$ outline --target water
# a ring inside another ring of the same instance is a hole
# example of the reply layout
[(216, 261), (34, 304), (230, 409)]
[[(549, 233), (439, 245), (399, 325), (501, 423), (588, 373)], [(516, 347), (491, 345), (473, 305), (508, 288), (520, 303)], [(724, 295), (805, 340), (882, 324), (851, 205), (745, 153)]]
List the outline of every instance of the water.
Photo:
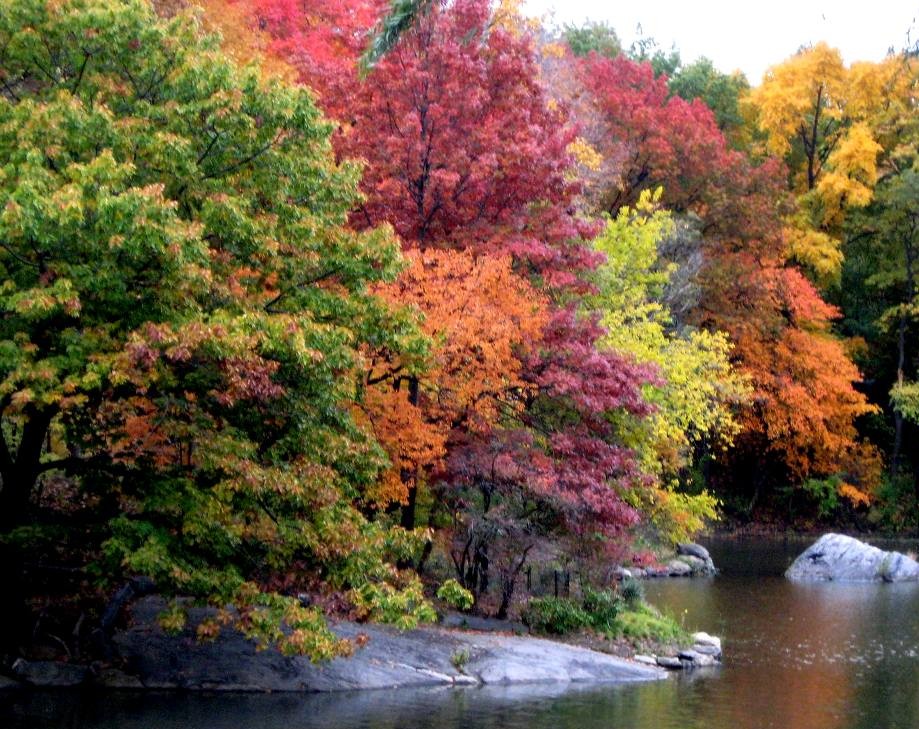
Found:
[(635, 686), (566, 688), (558, 686), (378, 692), (318, 696), (254, 695), (37, 693), (0, 700), (0, 727), (38, 729), (65, 727), (76, 729), (423, 729), (765, 729), (919, 729), (919, 585), (794, 585), (785, 581), (780, 574), (807, 542), (719, 541), (709, 545), (722, 574), (712, 579), (649, 582), (649, 598), (685, 621), (686, 626), (720, 634), (725, 638), (725, 664), (720, 668), (674, 676), (665, 681)]

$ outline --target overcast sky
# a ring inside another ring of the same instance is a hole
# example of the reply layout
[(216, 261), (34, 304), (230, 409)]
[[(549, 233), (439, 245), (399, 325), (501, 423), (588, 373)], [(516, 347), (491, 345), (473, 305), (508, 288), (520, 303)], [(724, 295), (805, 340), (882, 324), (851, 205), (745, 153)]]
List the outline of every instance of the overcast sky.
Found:
[(919, 16), (919, 0), (748, 0), (524, 0), (525, 13), (538, 16), (554, 11), (555, 22), (560, 25), (567, 22), (580, 23), (586, 18), (606, 21), (613, 26), (626, 47), (641, 34), (652, 37), (668, 50), (674, 43), (685, 63), (705, 54), (723, 71), (742, 70), (753, 85), (757, 85), (768, 67), (790, 56), (801, 46), (824, 40), (841, 50), (847, 63), (857, 60), (880, 60), (891, 46), (898, 50), (905, 47), (909, 31), (914, 42), (917, 34), (915, 19)]

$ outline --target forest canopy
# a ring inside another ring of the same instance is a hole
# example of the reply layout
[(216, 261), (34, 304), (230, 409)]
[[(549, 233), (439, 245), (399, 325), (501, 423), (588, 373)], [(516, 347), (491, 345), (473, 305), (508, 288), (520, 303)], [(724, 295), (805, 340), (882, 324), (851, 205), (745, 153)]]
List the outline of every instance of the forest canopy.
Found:
[(805, 525), (826, 522), (895, 529), (919, 528), (919, 427), (917, 59), (908, 52), (846, 66), (837, 50), (818, 43), (771, 67), (761, 84), (645, 47), (624, 48), (612, 26), (595, 22), (555, 29), (520, 15), (515, 3), (354, 0), (10, 0), (0, 18), (0, 542), (8, 625), (25, 626), (52, 603), (61, 622), (83, 612), (98, 617), (116, 587), (141, 577), (173, 601), (161, 621), (176, 630), (192, 602), (220, 608), (220, 618), (199, 631), (205, 639), (230, 623), (257, 641), (320, 660), (352, 650), (326, 627), (327, 614), (410, 625), (434, 619), (439, 594), (503, 619), (519, 609), (522, 576), (532, 567), (565, 565), (587, 582), (608, 580), (611, 566), (648, 560), (648, 547), (685, 541), (715, 519)]

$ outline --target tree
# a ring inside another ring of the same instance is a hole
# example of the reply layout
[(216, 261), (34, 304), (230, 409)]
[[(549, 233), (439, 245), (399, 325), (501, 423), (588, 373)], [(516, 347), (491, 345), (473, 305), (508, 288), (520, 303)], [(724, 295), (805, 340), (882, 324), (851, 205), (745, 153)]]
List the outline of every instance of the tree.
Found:
[[(595, 343), (602, 333), (594, 318), (579, 314), (574, 298), (591, 287), (584, 276), (600, 259), (585, 242), (597, 227), (577, 214), (574, 201), (579, 189), (570, 176), (572, 135), (563, 110), (550, 104), (541, 86), (531, 34), (503, 7), (499, 16), (482, 0), (433, 4), (364, 77), (351, 76), (344, 95), (322, 94), (321, 103), (343, 122), (335, 141), (339, 156), (365, 160), (364, 203), (350, 218), (355, 228), (391, 223), (408, 251), (418, 250), (422, 258), (447, 250), (464, 254), (424, 263), (425, 274), (409, 273), (404, 286), (398, 283), (394, 300), (413, 300), (444, 339), (444, 355), (458, 342), (456, 371), (440, 368), (437, 344), (432, 351), (432, 375), (399, 381), (399, 410), (430, 427), (449, 414), (438, 410), (434, 397), (473, 385), (484, 359), (476, 353), (477, 345), (452, 327), (463, 320), (448, 304), (450, 293), (471, 291), (477, 268), (491, 260), (508, 260), (517, 279), (526, 281), (545, 303), (540, 334), (512, 348), (520, 369), (508, 365), (504, 397), (484, 399), (502, 405), (489, 427), (471, 427), (464, 408), (457, 411), (456, 428), (436, 426), (447, 453), (430, 451), (423, 479), (414, 477), (416, 460), (390, 484), (410, 501), (413, 487), (428, 478), (439, 508), (454, 522), (452, 545), (471, 544), (472, 569), (458, 566), (458, 577), (479, 596), (498, 570), (501, 574), (504, 611), (534, 538), (558, 539), (574, 533), (621, 542), (638, 515), (619, 496), (639, 475), (632, 453), (620, 444), (606, 417), (607, 411), (625, 409), (637, 416), (647, 411), (639, 385), (653, 373), (614, 353), (598, 353)], [(480, 305), (488, 318), (462, 326), (484, 342), (506, 338), (497, 319), (506, 301)], [(538, 528), (530, 521), (531, 496), (543, 494), (546, 518)], [(431, 285), (448, 271), (447, 262), (457, 270), (445, 280), (450, 286), (440, 304)], [(516, 461), (517, 456), (534, 465), (500, 473), (491, 464)], [(500, 528), (487, 528), (499, 514), (506, 520)], [(581, 469), (573, 470), (571, 452), (577, 452)], [(409, 502), (402, 516), (413, 518)]]
[(389, 453), (392, 466), (384, 483), (390, 486), (375, 499), (384, 506), (393, 501), (403, 503), (402, 526), (414, 529), (418, 487), (443, 471), (449, 445), (458, 438), (490, 432), (501, 419), (519, 410), (528, 384), (522, 380), (520, 354), (530, 342), (539, 339), (546, 320), (546, 302), (528, 283), (512, 272), (510, 258), (475, 257), (464, 251), (430, 250), (408, 252), (409, 267), (395, 283), (379, 285), (378, 293), (395, 307), (413, 306), (422, 316), (422, 328), (433, 344), (425, 370), (412, 369), (410, 361), (374, 351), (366, 378), (368, 389), (366, 412), (378, 437)]
[(701, 57), (692, 63), (680, 67), (669, 80), (669, 89), (672, 94), (691, 102), (696, 99), (702, 100), (713, 112), (719, 129), (735, 147), (743, 147), (747, 142), (747, 123), (739, 100), (749, 92), (750, 87), (746, 77), (741, 73), (726, 74), (717, 70), (709, 58)]
[[(281, 594), (281, 590), (351, 589), (356, 606), (370, 613), (400, 586), (420, 598), (418, 586), (392, 566), (414, 544), (410, 534), (367, 521), (356, 506), (386, 463), (384, 453), (350, 415), (364, 345), (399, 350), (412, 328), (394, 319), (368, 286), (395, 277), (399, 251), (385, 227), (355, 234), (343, 225), (357, 196), (358, 169), (333, 162), (330, 129), (305, 90), (262, 81), (256, 69), (238, 70), (185, 16), (163, 23), (139, 0), (14, 1), (0, 19), (2, 94), (0, 98), (0, 182), (6, 202), (0, 218), (0, 266), (3, 270), (0, 373), (2, 525), (9, 539), (29, 537), (54, 510), (54, 521), (98, 524), (105, 576), (146, 574), (161, 591), (238, 607), (236, 624), (251, 636), (318, 659), (349, 649), (326, 629), (321, 614)], [(70, 478), (64, 507), (55, 509), (35, 483), (54, 471)], [(426, 616), (424, 603), (406, 598), (417, 616)]]
[(656, 408), (650, 417), (625, 421), (620, 425), (632, 433), (628, 441), (637, 451), (646, 471), (657, 477), (640, 502), (665, 537), (675, 541), (685, 541), (703, 526), (703, 519), (715, 517), (714, 500), (706, 491), (696, 495), (686, 494), (686, 476), (697, 455), (723, 452), (740, 429), (734, 413), (751, 393), (742, 376), (734, 372), (730, 362), (731, 346), (723, 333), (676, 326), (664, 300), (664, 290), (678, 267), (659, 260), (658, 248), (676, 232), (672, 214), (657, 207), (662, 191), (643, 191), (635, 208), (623, 207), (593, 244), (608, 258), (596, 271), (598, 293), (592, 301), (603, 314), (601, 323), (607, 331), (600, 344), (633, 356), (640, 362), (653, 364), (660, 369), (662, 384), (644, 386), (645, 396)]
[[(735, 198), (746, 221), (752, 214), (741, 210), (748, 204), (760, 212), (761, 239), (737, 238), (744, 231), (715, 230), (709, 243), (712, 249), (701, 277), (704, 293), (695, 312), (695, 320), (708, 328), (727, 332), (734, 347), (734, 356), (754, 388), (752, 406), (743, 412), (742, 426), (730, 467), (736, 470), (729, 478), (736, 483), (736, 473), (747, 473), (751, 483), (748, 509), (752, 509), (767, 490), (781, 484), (801, 485), (807, 478), (840, 475), (840, 485), (853, 503), (864, 503), (878, 484), (880, 462), (875, 449), (859, 440), (855, 420), (874, 411), (863, 394), (852, 387), (861, 376), (830, 327), (840, 313), (822, 299), (811, 282), (787, 262), (780, 205), (756, 198), (769, 190), (752, 188)], [(739, 179), (756, 179), (745, 172)]]
[(841, 228), (846, 211), (866, 206), (870, 202), (877, 179), (877, 156), (884, 149), (877, 141), (879, 129), (874, 121), (884, 117), (885, 98), (896, 99), (896, 63), (856, 64), (846, 69), (838, 51), (820, 42), (768, 70), (762, 85), (752, 92), (750, 99), (758, 115), (760, 127), (767, 135), (766, 147), (769, 151), (786, 159), (792, 175), (792, 188), (797, 194), (797, 212), (788, 219), (790, 252), (794, 258), (810, 268), (818, 281), (825, 283), (837, 280), (842, 260), (840, 249)]
[(890, 174), (878, 186), (874, 200), (862, 213), (851, 217), (846, 245), (847, 258), (843, 273), (845, 286), (838, 298), (851, 311), (845, 325), (851, 333), (863, 337), (867, 350), (865, 358), (877, 385), (872, 395), (881, 406), (891, 405), (892, 433), (888, 435), (891, 475), (895, 478), (909, 459), (909, 424), (915, 407), (911, 396), (915, 389), (917, 351), (913, 348), (917, 301), (917, 262), (919, 258), (919, 210), (915, 201), (919, 188), (919, 178), (914, 165), (914, 148), (905, 134), (900, 144), (902, 157), (898, 161), (899, 172)]
[[(552, 108), (538, 82), (537, 61), (529, 34), (492, 22), (488, 4), (476, 0), (434, 7), (366, 77), (352, 95), (348, 129), (339, 137), (340, 153), (367, 160), (366, 203), (352, 219), (356, 226), (390, 221), (409, 248), (427, 252), (446, 249), (511, 258), (515, 274), (530, 281), (546, 300), (547, 315), (541, 334), (521, 346), (517, 407), (506, 408), (492, 429), (473, 429), (448, 450), (445, 470), (438, 475), (436, 491), (455, 524), (452, 544), (460, 580), (480, 597), (496, 568), (502, 575), (500, 614), (507, 610), (516, 579), (535, 540), (575, 533), (620, 542), (638, 514), (623, 502), (615, 487), (625, 489), (639, 476), (633, 455), (620, 444), (604, 413), (624, 409), (637, 415), (648, 411), (639, 386), (652, 372), (613, 353), (598, 353), (595, 344), (602, 332), (595, 320), (577, 315), (573, 297), (590, 286), (582, 277), (599, 259), (584, 242), (595, 226), (577, 217), (573, 202), (578, 190), (568, 176), (571, 162), (567, 149), (572, 137), (562, 110)], [(537, 494), (541, 507), (530, 513)]]
[[(859, 444), (854, 421), (872, 410), (864, 397), (852, 387), (860, 377), (829, 326), (837, 314), (788, 261), (787, 219), (793, 211), (787, 194), (783, 166), (774, 158), (755, 165), (740, 151), (729, 149), (709, 109), (698, 100), (690, 104), (678, 97), (669, 97), (664, 77), (655, 77), (652, 67), (619, 57), (611, 60), (593, 57), (582, 63), (582, 83), (592, 104), (575, 104), (572, 109), (589, 113), (585, 126), (604, 160), (587, 196), (596, 209), (614, 212), (639, 200), (643, 191), (664, 184), (661, 202), (697, 225), (699, 234), (696, 246), (703, 260), (697, 268), (696, 283), (702, 292), (681, 315), (681, 320), (711, 332), (726, 332), (733, 346), (731, 358), (753, 387), (753, 404), (742, 413), (742, 433), (737, 437), (732, 459), (721, 474), (723, 494), (738, 488), (736, 473), (748, 472), (759, 481), (748, 495), (752, 504), (778, 484), (799, 484), (809, 477), (842, 474), (860, 495), (851, 494), (858, 501), (877, 483), (877, 455)], [(867, 468), (856, 468), (861, 456)]]
[(589, 95), (591, 112), (597, 119), (586, 127), (593, 132), (586, 138), (609, 164), (610, 174), (603, 174), (587, 192), (593, 207), (614, 215), (621, 206), (634, 204), (643, 190), (664, 187), (664, 204), (678, 211), (685, 211), (699, 204), (704, 190), (709, 187), (725, 153), (725, 142), (710, 109), (699, 99), (689, 102), (669, 94), (666, 76), (656, 76), (650, 64), (637, 62), (621, 56), (614, 59), (591, 57), (580, 63), (580, 82)]
[(614, 29), (605, 22), (588, 21), (579, 26), (566, 24), (561, 34), (561, 38), (575, 56), (586, 56), (592, 53), (609, 58), (614, 58), (622, 53), (622, 48), (620, 40)]

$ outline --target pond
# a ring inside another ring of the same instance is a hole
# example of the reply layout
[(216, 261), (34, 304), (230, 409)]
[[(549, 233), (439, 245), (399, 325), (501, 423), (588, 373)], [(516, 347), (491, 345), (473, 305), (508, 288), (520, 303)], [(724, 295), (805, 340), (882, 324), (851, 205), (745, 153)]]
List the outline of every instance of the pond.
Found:
[(666, 681), (636, 686), (567, 688), (558, 686), (379, 692), (316, 696), (242, 695), (37, 693), (0, 699), (0, 726), (6, 728), (149, 729), (423, 729), (687, 729), (919, 729), (919, 585), (794, 585), (784, 580), (781, 573), (808, 540), (712, 541), (708, 545), (722, 573), (711, 579), (657, 581), (648, 584), (648, 598), (692, 627), (725, 636), (725, 664), (720, 668), (673, 676)]

